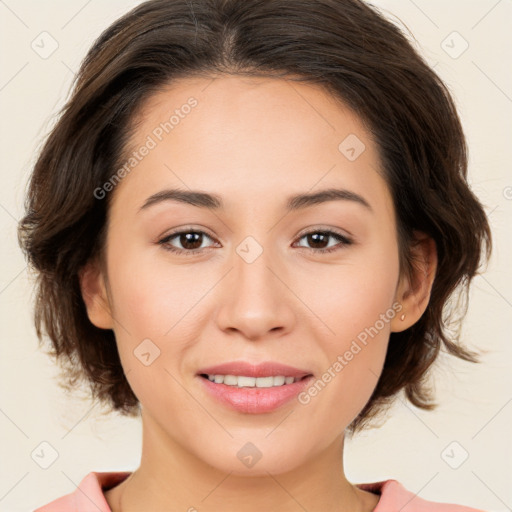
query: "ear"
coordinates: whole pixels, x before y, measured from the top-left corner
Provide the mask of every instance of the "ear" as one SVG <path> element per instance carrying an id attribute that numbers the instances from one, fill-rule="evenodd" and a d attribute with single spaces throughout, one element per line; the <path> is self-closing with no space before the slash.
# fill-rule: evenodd
<path id="1" fill-rule="evenodd" d="M 94 260 L 87 263 L 79 272 L 79 278 L 81 293 L 86 306 L 87 312 L 89 319 L 96 327 L 104 329 L 113 329 L 113 319 L 106 289 L 104 277 L 98 261 Z"/>
<path id="2" fill-rule="evenodd" d="M 414 239 L 410 248 L 410 252 L 412 260 L 412 270 L 410 276 L 403 275 L 400 279 L 394 299 L 402 304 L 402 308 L 396 316 L 391 320 L 391 332 L 400 332 L 412 326 L 420 319 L 427 307 L 430 298 L 432 287 L 436 273 L 438 260 L 435 241 L 429 236 L 422 232 L 414 231 Z"/>

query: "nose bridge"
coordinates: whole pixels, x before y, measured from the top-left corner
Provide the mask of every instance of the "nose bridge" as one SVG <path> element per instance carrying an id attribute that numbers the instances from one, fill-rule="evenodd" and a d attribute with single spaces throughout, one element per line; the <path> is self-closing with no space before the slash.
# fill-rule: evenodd
<path id="1" fill-rule="evenodd" d="M 263 336 L 271 330 L 288 330 L 295 319 L 287 289 L 281 280 L 277 269 L 282 268 L 282 262 L 277 261 L 278 250 L 259 242 L 255 236 L 249 235 L 240 242 L 235 248 L 232 260 L 233 267 L 228 284 L 227 295 L 222 299 L 218 317 L 219 327 L 226 329 L 235 329 L 242 332 L 247 338 L 257 338 Z M 272 237 L 265 237 L 267 245 Z"/>
<path id="2" fill-rule="evenodd" d="M 271 247 L 269 241 L 271 237 L 266 237 L 264 243 L 260 242 L 263 237 L 258 240 L 253 236 L 249 235 L 242 240 L 235 248 L 235 253 L 233 258 L 234 272 L 234 288 L 238 295 L 239 300 L 245 300 L 247 297 L 251 299 L 250 302 L 256 302 L 259 298 L 269 307 L 273 297 L 275 300 L 281 293 L 278 289 L 278 281 L 274 273 L 271 269 L 280 265 L 275 256 L 276 251 Z"/>

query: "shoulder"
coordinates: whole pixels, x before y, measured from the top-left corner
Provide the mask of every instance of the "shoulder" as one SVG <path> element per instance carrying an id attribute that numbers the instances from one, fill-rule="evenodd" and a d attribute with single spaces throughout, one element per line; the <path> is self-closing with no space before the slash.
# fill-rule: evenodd
<path id="1" fill-rule="evenodd" d="M 486 512 L 479 509 L 471 508 L 467 506 L 448 503 L 443 503 L 426 500 L 421 498 L 414 493 L 405 489 L 401 483 L 393 479 L 370 483 L 356 484 L 357 487 L 363 490 L 380 494 L 379 502 L 373 512 Z"/>
<path id="2" fill-rule="evenodd" d="M 70 493 L 60 497 L 45 505 L 34 510 L 33 512 L 111 512 L 103 492 L 125 480 L 132 473 L 128 472 L 89 472 L 82 480 L 77 488 Z"/>

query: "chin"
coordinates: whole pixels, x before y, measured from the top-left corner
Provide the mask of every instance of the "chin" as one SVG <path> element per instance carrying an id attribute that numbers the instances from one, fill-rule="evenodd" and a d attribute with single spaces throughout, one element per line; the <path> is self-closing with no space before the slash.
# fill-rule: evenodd
<path id="1" fill-rule="evenodd" d="M 285 445 L 264 438 L 265 435 L 252 437 L 248 435 L 241 438 L 230 439 L 229 443 L 212 443 L 203 450 L 199 448 L 197 455 L 207 464 L 223 472 L 238 476 L 257 476 L 268 477 L 268 473 L 273 474 L 285 473 L 294 469 L 306 460 L 296 448 L 302 444 L 292 439 Z M 213 451 L 212 444 L 216 447 Z"/>

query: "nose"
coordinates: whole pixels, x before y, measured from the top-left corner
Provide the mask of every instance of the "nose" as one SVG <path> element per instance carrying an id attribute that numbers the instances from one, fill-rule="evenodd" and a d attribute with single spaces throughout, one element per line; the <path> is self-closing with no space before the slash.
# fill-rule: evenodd
<path id="1" fill-rule="evenodd" d="M 277 261 L 276 257 L 253 239 L 241 244 L 233 254 L 232 262 L 233 267 L 224 280 L 220 291 L 219 304 L 217 311 L 217 323 L 219 328 L 227 332 L 236 332 L 249 340 L 254 341 L 272 336 L 279 337 L 292 330 L 296 321 L 296 309 L 299 302 L 286 283 L 286 273 L 282 262 Z"/>

